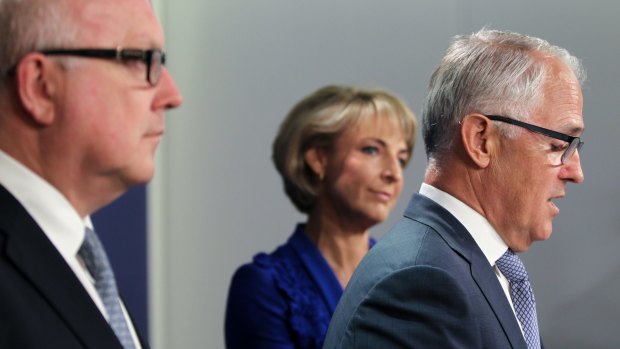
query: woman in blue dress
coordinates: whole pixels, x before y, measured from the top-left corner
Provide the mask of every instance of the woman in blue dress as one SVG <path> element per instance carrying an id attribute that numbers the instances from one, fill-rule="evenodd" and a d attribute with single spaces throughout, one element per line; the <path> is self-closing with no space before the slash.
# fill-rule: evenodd
<path id="1" fill-rule="evenodd" d="M 321 348 L 331 317 L 345 286 L 359 262 L 374 242 L 368 232 L 372 226 L 385 220 L 396 202 L 402 188 L 402 173 L 412 154 L 415 139 L 416 125 L 415 116 L 399 98 L 383 90 L 368 90 L 344 86 L 327 86 L 302 99 L 289 113 L 281 125 L 273 146 L 273 161 L 283 179 L 285 191 L 298 210 L 307 215 L 307 222 L 297 225 L 288 241 L 269 254 L 259 253 L 251 263 L 241 266 L 233 276 L 229 292 L 225 324 L 226 345 L 228 349 L 279 348 Z"/>

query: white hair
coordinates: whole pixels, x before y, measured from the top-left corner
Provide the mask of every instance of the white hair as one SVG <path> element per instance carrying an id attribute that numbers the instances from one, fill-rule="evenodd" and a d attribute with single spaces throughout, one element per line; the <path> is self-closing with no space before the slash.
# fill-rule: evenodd
<path id="1" fill-rule="evenodd" d="M 483 29 L 470 35 L 456 37 L 431 77 L 428 94 L 422 110 L 423 124 L 422 130 L 428 159 L 439 157 L 450 149 L 458 131 L 458 125 L 464 116 L 473 112 L 479 112 L 485 114 L 501 114 L 523 119 L 528 119 L 530 111 L 542 101 L 542 90 L 549 67 L 540 57 L 553 57 L 562 60 L 574 73 L 580 84 L 585 80 L 585 72 L 579 60 L 563 48 L 553 45 L 542 39 L 511 32 Z"/>
<path id="2" fill-rule="evenodd" d="M 7 72 L 17 64 L 26 53 L 48 48 L 65 47 L 77 39 L 78 29 L 67 0 L 0 0 L 0 82 L 4 82 L 7 78 Z"/>

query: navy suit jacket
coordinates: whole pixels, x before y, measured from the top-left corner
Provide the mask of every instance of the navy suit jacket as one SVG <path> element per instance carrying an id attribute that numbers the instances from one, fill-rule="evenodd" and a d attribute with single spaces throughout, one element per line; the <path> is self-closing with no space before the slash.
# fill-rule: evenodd
<path id="1" fill-rule="evenodd" d="M 65 349 L 80 348 L 123 349 L 111 328 L 83 286 L 55 247 L 25 209 L 4 187 L 0 185 L 0 348 L 22 349 L 29 348 L 54 348 Z M 148 348 L 148 344 L 140 338 L 142 348 Z"/>
<path id="2" fill-rule="evenodd" d="M 422 195 L 415 193 L 403 217 L 388 234 L 375 245 L 364 258 L 353 275 L 337 307 L 329 328 L 323 349 L 348 348 L 493 348 L 527 348 L 517 321 L 492 267 L 463 225 L 444 208 Z"/>

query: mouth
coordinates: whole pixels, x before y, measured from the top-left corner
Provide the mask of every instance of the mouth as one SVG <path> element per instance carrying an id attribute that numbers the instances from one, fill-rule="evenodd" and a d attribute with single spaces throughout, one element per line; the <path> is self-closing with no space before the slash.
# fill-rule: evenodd
<path id="1" fill-rule="evenodd" d="M 145 134 L 143 140 L 156 149 L 159 145 L 161 143 L 162 137 L 164 133 L 164 129 L 158 129 L 156 130 L 150 131 Z"/>
<path id="2" fill-rule="evenodd" d="M 375 196 L 381 201 L 386 203 L 390 202 L 392 198 L 392 194 L 388 193 L 390 192 L 380 190 L 376 190 L 370 189 L 370 192 Z"/>
<path id="3" fill-rule="evenodd" d="M 163 136 L 163 135 L 165 131 L 164 129 L 158 129 L 160 130 L 156 130 L 148 132 L 145 136 L 149 138 L 152 137 L 159 137 Z"/>
<path id="4" fill-rule="evenodd" d="M 554 201 L 557 200 L 563 199 L 564 197 L 564 195 L 558 195 L 560 196 L 555 196 L 548 199 L 548 202 L 552 209 L 555 213 L 555 215 L 559 214 L 560 210 L 559 208 Z"/>

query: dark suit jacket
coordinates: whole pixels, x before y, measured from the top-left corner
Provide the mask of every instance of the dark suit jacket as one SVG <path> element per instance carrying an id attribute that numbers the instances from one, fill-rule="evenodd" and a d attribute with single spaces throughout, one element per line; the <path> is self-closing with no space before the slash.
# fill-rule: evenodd
<path id="1" fill-rule="evenodd" d="M 20 349 L 25 348 L 42 348 L 61 349 L 82 348 L 123 349 L 113 331 L 83 286 L 58 251 L 20 203 L 2 186 L 0 186 L 0 348 Z M 141 340 L 142 348 L 148 348 L 148 344 Z"/>
<path id="2" fill-rule="evenodd" d="M 488 348 L 492 349 L 513 348 L 527 348 L 517 321 L 492 267 L 463 225 L 445 209 L 426 197 L 415 194 L 402 218 L 390 232 L 373 247 L 361 262 L 349 283 L 332 319 L 323 349 L 348 348 L 468 348 Z"/>

